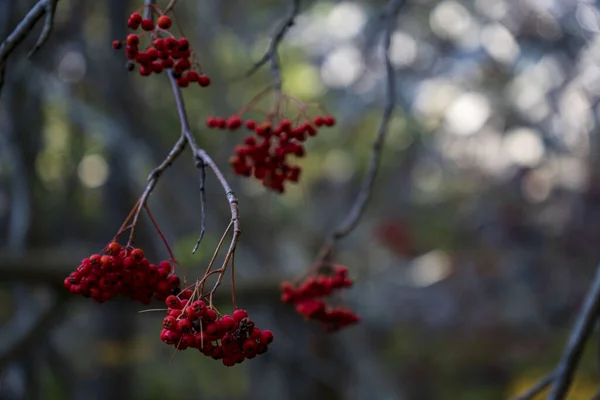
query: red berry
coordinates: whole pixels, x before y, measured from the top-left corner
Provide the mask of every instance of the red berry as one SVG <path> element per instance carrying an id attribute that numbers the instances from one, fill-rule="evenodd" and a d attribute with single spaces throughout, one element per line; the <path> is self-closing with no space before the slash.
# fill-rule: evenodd
<path id="1" fill-rule="evenodd" d="M 133 47 L 138 45 L 139 43 L 139 36 L 135 34 L 129 34 L 126 39 L 127 45 Z"/>
<path id="2" fill-rule="evenodd" d="M 199 78 L 199 74 L 195 71 L 189 71 L 187 74 L 187 78 L 189 82 L 197 82 Z"/>
<path id="3" fill-rule="evenodd" d="M 198 78 L 198 82 L 201 87 L 206 87 L 210 85 L 210 81 L 211 82 L 209 77 L 205 75 L 200 75 Z"/>
<path id="4" fill-rule="evenodd" d="M 163 15 L 158 18 L 157 23 L 160 28 L 166 30 L 170 28 L 171 26 L 171 20 L 168 16 L 164 15 Z"/>
<path id="5" fill-rule="evenodd" d="M 113 255 L 117 255 L 121 250 L 121 246 L 116 242 L 111 242 L 107 247 L 107 253 Z"/>
<path id="6" fill-rule="evenodd" d="M 250 353 L 256 351 L 257 347 L 257 344 L 255 340 L 253 339 L 246 339 L 243 344 L 242 348 L 245 353 Z"/>
<path id="7" fill-rule="evenodd" d="M 177 84 L 181 87 L 187 87 L 189 84 L 189 82 L 186 76 L 183 76 L 177 79 Z"/>
<path id="8" fill-rule="evenodd" d="M 163 328 L 169 330 L 173 330 L 177 329 L 178 324 L 176 318 L 170 315 L 163 319 Z"/>
<path id="9" fill-rule="evenodd" d="M 180 301 L 176 296 L 172 295 L 171 295 L 169 296 L 168 296 L 165 302 L 168 307 L 172 309 L 174 309 L 181 310 L 183 307 Z"/>
<path id="10" fill-rule="evenodd" d="M 137 13 L 132 13 L 129 18 L 129 20 L 133 21 L 138 23 L 138 24 L 142 22 L 143 18 L 142 17 L 139 13 L 135 12 Z"/>
<path id="11" fill-rule="evenodd" d="M 253 120 L 247 120 L 245 124 L 247 129 L 252 130 L 254 130 L 256 127 L 256 122 Z"/>
<path id="12" fill-rule="evenodd" d="M 163 60 L 162 61 L 162 65 L 164 69 L 172 68 L 174 64 L 174 63 L 173 59 L 169 57 Z"/>
<path id="13" fill-rule="evenodd" d="M 180 279 L 179 277 L 175 275 L 171 275 L 170 277 L 169 275 L 167 282 L 169 283 L 169 287 L 172 289 L 178 287 L 180 284 Z"/>
<path id="14" fill-rule="evenodd" d="M 242 123 L 241 119 L 240 118 L 236 116 L 231 116 L 227 121 L 227 127 L 232 130 L 234 130 L 240 127 Z"/>
<path id="15" fill-rule="evenodd" d="M 206 309 L 205 313 L 205 317 L 207 321 L 211 322 L 216 320 L 217 318 L 217 313 L 212 309 Z"/>
<path id="16" fill-rule="evenodd" d="M 233 320 L 238 323 L 243 319 L 248 317 L 248 314 L 246 310 L 240 309 L 238 309 L 234 311 L 232 315 Z"/>
<path id="17" fill-rule="evenodd" d="M 142 17 L 141 15 L 137 13 L 132 13 L 134 14 L 131 14 L 128 20 L 128 26 L 129 28 L 134 30 L 138 29 L 142 21 Z"/>
<path id="18" fill-rule="evenodd" d="M 206 120 L 206 125 L 210 128 L 217 128 L 218 126 L 218 122 L 217 118 L 213 117 L 208 117 Z"/>
<path id="19" fill-rule="evenodd" d="M 180 38 L 177 42 L 177 46 L 178 50 L 183 51 L 187 50 L 189 47 L 189 41 L 185 38 Z"/>
<path id="20" fill-rule="evenodd" d="M 223 331 L 228 332 L 234 328 L 236 324 L 236 323 L 231 316 L 225 315 L 220 320 L 220 324 Z"/>
<path id="21" fill-rule="evenodd" d="M 112 43 L 112 48 L 116 50 L 121 49 L 122 47 L 122 42 L 117 40 L 114 40 Z"/>
<path id="22" fill-rule="evenodd" d="M 141 26 L 143 30 L 148 31 L 152 31 L 154 28 L 154 21 L 151 19 L 143 19 L 141 23 Z"/>
<path id="23" fill-rule="evenodd" d="M 265 330 L 261 332 L 260 337 L 260 343 L 263 344 L 269 344 L 273 341 L 274 337 L 273 333 L 269 330 Z"/>
<path id="24" fill-rule="evenodd" d="M 131 255 L 135 260 L 140 261 L 143 259 L 144 255 L 144 251 L 138 248 L 136 248 L 132 250 Z"/>
<path id="25" fill-rule="evenodd" d="M 323 117 L 321 116 L 316 116 L 313 120 L 313 121 L 315 125 L 320 127 L 320 126 L 324 125 L 325 122 Z"/>
<path id="26" fill-rule="evenodd" d="M 192 324 L 190 320 L 186 319 L 180 319 L 177 323 L 177 330 L 179 330 L 183 332 L 188 333 L 190 332 L 192 328 Z"/>
<path id="27" fill-rule="evenodd" d="M 165 39 L 165 47 L 170 50 L 173 50 L 177 45 L 177 40 L 172 37 L 169 37 Z"/>
<path id="28" fill-rule="evenodd" d="M 328 116 L 324 117 L 324 124 L 327 126 L 334 126 L 336 122 L 335 118 L 332 116 Z"/>

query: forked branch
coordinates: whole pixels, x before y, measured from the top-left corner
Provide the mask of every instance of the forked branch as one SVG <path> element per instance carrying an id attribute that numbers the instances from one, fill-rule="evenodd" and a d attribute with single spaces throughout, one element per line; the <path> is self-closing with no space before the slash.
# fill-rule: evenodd
<path id="1" fill-rule="evenodd" d="M 27 36 L 33 29 L 39 20 L 45 16 L 44 25 L 41 33 L 35 45 L 28 55 L 33 55 L 45 42 L 48 38 L 53 27 L 55 10 L 59 0 L 39 0 L 30 10 L 8 37 L 0 44 L 0 91 L 3 85 L 5 71 L 8 58 L 15 49 Z"/>
<path id="2" fill-rule="evenodd" d="M 274 81 L 273 85 L 275 92 L 279 95 L 282 90 L 282 84 L 281 73 L 278 58 L 278 49 L 285 36 L 288 31 L 294 24 L 295 20 L 299 13 L 300 7 L 300 0 L 292 0 L 291 8 L 288 15 L 276 31 L 271 40 L 267 51 L 260 60 L 251 67 L 245 75 L 247 78 L 256 72 L 269 61 L 272 76 Z"/>
<path id="3" fill-rule="evenodd" d="M 372 151 L 367 171 L 358 194 L 349 212 L 339 225 L 329 236 L 318 257 L 318 262 L 328 258 L 336 242 L 351 233 L 356 227 L 365 211 L 372 194 L 374 185 L 380 166 L 383 147 L 388 130 L 391 117 L 396 106 L 396 81 L 395 74 L 390 57 L 391 38 L 396 25 L 396 19 L 401 8 L 406 0 L 390 0 L 382 12 L 381 16 L 385 24 L 383 32 L 384 38 L 383 44 L 386 86 L 385 102 L 381 118 L 372 147 Z"/>

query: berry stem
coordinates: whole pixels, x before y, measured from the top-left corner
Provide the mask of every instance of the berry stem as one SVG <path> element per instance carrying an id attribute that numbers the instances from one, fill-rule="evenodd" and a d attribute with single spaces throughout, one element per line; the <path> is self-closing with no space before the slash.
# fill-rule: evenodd
<path id="1" fill-rule="evenodd" d="M 183 275 L 183 279 L 184 285 L 187 284 L 187 280 L 185 272 L 176 260 L 171 248 L 168 242 L 163 234 L 149 209 L 148 205 L 145 205 L 144 207 L 155 229 L 161 238 L 168 252 L 172 262 L 181 269 Z"/>
<path id="2" fill-rule="evenodd" d="M 163 172 L 169 167 L 170 167 L 175 160 L 184 150 L 187 142 L 184 137 L 180 137 L 162 163 L 151 172 L 149 176 L 147 185 L 141 197 L 136 204 L 136 208 L 131 225 L 130 237 L 129 238 L 128 245 L 133 245 L 134 241 L 135 230 L 138 222 L 139 216 L 143 208 L 146 204 L 151 193 L 154 189 Z"/>
<path id="3" fill-rule="evenodd" d="M 233 309 L 237 309 L 236 297 L 235 290 L 235 257 L 232 257 L 231 264 L 231 286 L 232 284 L 231 291 Z"/>
<path id="4" fill-rule="evenodd" d="M 128 230 L 130 226 L 128 224 L 136 210 L 139 204 L 139 198 L 138 200 L 128 215 L 115 236 L 112 241 L 117 241 L 118 237 Z"/>
<path id="5" fill-rule="evenodd" d="M 215 286 L 211 292 L 214 292 L 220 283 L 225 269 L 235 250 L 241 234 L 241 230 L 239 220 L 239 210 L 238 199 L 221 171 L 214 161 L 206 151 L 198 147 L 195 139 L 191 132 L 191 130 L 184 101 L 176 79 L 170 71 L 168 75 L 175 99 L 181 125 L 182 135 L 189 145 L 192 151 L 197 167 L 206 166 L 211 169 L 220 183 L 225 193 L 230 209 L 231 214 L 230 227 L 227 229 L 233 229 L 233 231 L 229 247 L 226 254 L 221 274 Z"/>
<path id="6" fill-rule="evenodd" d="M 250 100 L 246 106 L 245 106 L 234 115 L 241 117 L 248 111 L 252 109 L 254 105 L 264 98 L 267 94 L 273 90 L 273 86 L 268 86 L 268 87 L 264 89 L 256 95 Z"/>
<path id="7" fill-rule="evenodd" d="M 224 242 L 224 241 L 228 234 L 233 224 L 230 222 L 222 236 L 217 246 L 209 263 L 205 272 L 205 277 L 209 273 Z M 204 294 L 204 281 L 203 279 L 202 284 L 201 293 Z"/>

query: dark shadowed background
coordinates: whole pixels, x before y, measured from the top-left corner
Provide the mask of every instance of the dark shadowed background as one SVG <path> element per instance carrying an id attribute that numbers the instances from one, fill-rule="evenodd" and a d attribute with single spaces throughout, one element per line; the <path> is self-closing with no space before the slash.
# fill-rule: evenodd
<path id="1" fill-rule="evenodd" d="M 600 140 L 598 136 L 600 83 L 600 15 L 594 1 L 494 0 L 411 0 L 401 11 L 392 39 L 391 58 L 396 71 L 399 107 L 392 120 L 372 201 L 358 229 L 339 245 L 338 260 L 348 266 L 357 283 L 346 295 L 347 302 L 362 318 L 360 325 L 326 336 L 279 301 L 278 282 L 301 274 L 313 261 L 326 236 L 350 209 L 365 171 L 383 105 L 385 85 L 379 13 L 384 1 L 303 1 L 302 12 L 280 48 L 284 91 L 307 102 L 322 102 L 340 123 L 309 141 L 302 182 L 282 196 L 264 190 L 258 182 L 232 175 L 226 162 L 245 133 L 207 130 L 204 121 L 209 115 L 230 116 L 272 81 L 267 67 L 249 79 L 238 79 L 266 50 L 270 35 L 290 8 L 286 0 L 181 0 L 174 11 L 213 84 L 208 88 L 188 88 L 184 94 L 196 138 L 224 170 L 239 199 L 243 232 L 236 260 L 237 300 L 260 326 L 271 329 L 276 337 L 267 354 L 229 369 L 195 351 L 180 352 L 170 363 L 174 351 L 159 340 L 163 312 L 137 313 L 149 307 L 122 301 L 100 305 L 65 292 L 62 281 L 82 258 L 100 250 L 112 238 L 142 192 L 149 172 L 165 157 L 181 130 L 167 77 L 141 77 L 124 69 L 124 53 L 111 50 L 111 40 L 125 38 L 127 17 L 144 2 L 130 0 L 60 1 L 51 38 L 33 58 L 26 59 L 41 25 L 11 57 L 0 97 L 0 400 L 17 399 L 418 399 L 501 400 L 522 392 L 555 367 L 600 257 Z M 206 236 L 196 255 L 190 254 L 200 228 L 200 198 L 197 169 L 187 152 L 164 174 L 148 204 L 191 280 L 201 275 L 231 215 L 221 187 L 208 170 Z M 569 399 L 589 399 L 599 388 L 599 334 L 593 335 Z M 5 38 L 34 2 L 0 0 L 0 39 Z M 159 237 L 144 218 L 137 241 L 153 261 L 169 257 Z M 220 287 L 218 300 L 226 311 L 229 303 L 228 285 Z"/>

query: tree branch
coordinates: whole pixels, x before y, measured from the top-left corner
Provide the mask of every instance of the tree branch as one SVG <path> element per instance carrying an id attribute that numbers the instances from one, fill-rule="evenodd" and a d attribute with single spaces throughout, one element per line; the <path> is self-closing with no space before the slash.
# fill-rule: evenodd
<path id="1" fill-rule="evenodd" d="M 274 86 L 276 93 L 280 94 L 282 85 L 281 73 L 278 60 L 278 48 L 289 29 L 293 26 L 300 9 L 300 0 L 292 0 L 291 10 L 286 18 L 282 23 L 273 36 L 271 40 L 267 51 L 260 60 L 253 65 L 245 74 L 244 77 L 249 77 L 259 70 L 264 65 L 268 62 L 270 63 L 270 67 L 274 82 Z"/>
<path id="2" fill-rule="evenodd" d="M 159 179 L 166 169 L 170 167 L 183 151 L 187 143 L 184 137 L 180 137 L 175 144 L 163 162 L 150 173 L 147 185 L 141 197 L 139 202 L 131 224 L 130 244 L 133 244 L 133 239 L 138 220 L 142 210 L 146 205 L 149 197 L 156 185 Z"/>
<path id="3" fill-rule="evenodd" d="M 29 56 L 33 55 L 43 45 L 50 35 L 53 25 L 54 11 L 59 0 L 39 0 L 30 10 L 13 31 L 0 45 L 0 91 L 3 84 L 7 59 L 14 50 L 26 37 L 33 29 L 37 22 L 45 15 L 46 16 L 42 31 L 34 48 L 30 51 Z"/>
<path id="4" fill-rule="evenodd" d="M 531 388 L 526 392 L 512 400 L 530 400 L 534 398 L 543 391 L 550 386 L 554 379 L 557 373 L 552 372 L 541 379 Z"/>
<path id="5" fill-rule="evenodd" d="M 549 397 L 550 400 L 557 400 L 565 398 L 571 385 L 576 368 L 581 357 L 587 340 L 592 333 L 600 311 L 600 264 L 597 268 L 596 276 L 586 297 L 585 302 L 580 312 L 568 342 L 556 371 L 556 377 L 552 392 Z"/>
<path id="6" fill-rule="evenodd" d="M 192 135 L 185 105 L 180 89 L 170 70 L 168 74 L 175 99 L 181 125 L 182 133 L 190 147 L 192 151 L 197 167 L 201 169 L 207 166 L 211 169 L 217 178 L 225 192 L 226 197 L 230 207 L 231 217 L 231 223 L 233 227 L 233 233 L 229 248 L 225 257 L 224 264 L 222 268 L 226 268 L 228 262 L 234 254 L 241 232 L 239 218 L 238 200 L 225 177 L 208 153 L 204 150 L 199 148 L 193 135 Z M 225 271 L 218 276 L 217 287 L 220 282 Z"/>
<path id="7" fill-rule="evenodd" d="M 386 98 L 381 120 L 372 147 L 372 153 L 367 171 L 358 194 L 353 205 L 347 215 L 341 223 L 330 235 L 319 257 L 321 259 L 327 257 L 330 253 L 332 248 L 337 241 L 347 236 L 356 227 L 362 216 L 371 197 L 374 185 L 379 169 L 382 150 L 391 117 L 396 105 L 396 82 L 395 73 L 390 58 L 391 37 L 396 24 L 397 15 L 405 2 L 404 0 L 390 0 L 384 9 L 381 15 L 385 21 L 384 36 L 384 56 L 386 80 Z"/>

